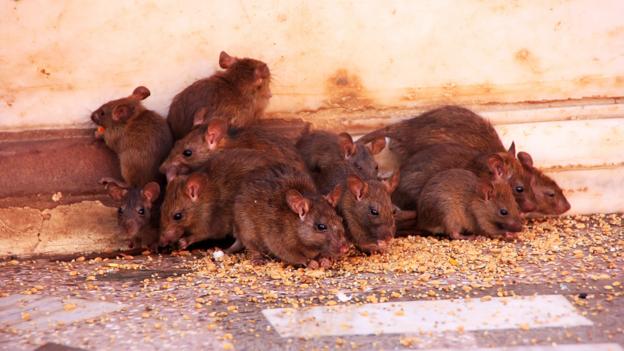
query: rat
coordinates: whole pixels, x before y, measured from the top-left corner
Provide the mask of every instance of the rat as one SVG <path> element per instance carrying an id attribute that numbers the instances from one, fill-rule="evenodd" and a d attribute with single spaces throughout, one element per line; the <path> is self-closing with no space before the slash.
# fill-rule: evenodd
<path id="1" fill-rule="evenodd" d="M 161 223 L 160 246 L 166 246 L 177 242 L 179 247 L 183 249 L 194 243 L 204 240 L 212 239 L 217 240 L 231 236 L 233 221 L 233 205 L 235 195 L 239 193 L 241 184 L 245 176 L 256 169 L 267 165 L 273 162 L 268 156 L 256 150 L 244 149 L 228 149 L 217 152 L 209 158 L 199 170 L 188 175 L 179 176 L 169 182 L 161 211 Z"/>
<path id="2" fill-rule="evenodd" d="M 444 143 L 458 144 L 487 153 L 501 152 L 505 149 L 496 131 L 490 122 L 477 114 L 465 108 L 458 106 L 446 106 L 422 113 L 418 116 L 387 126 L 364 135 L 360 140 L 365 143 L 383 137 L 387 137 L 391 139 L 389 147 L 397 156 L 402 163 L 415 153 L 432 145 Z"/>
<path id="3" fill-rule="evenodd" d="M 312 131 L 303 135 L 297 143 L 296 147 L 304 160 L 308 169 L 312 172 L 320 172 L 343 160 L 347 160 L 354 167 L 358 174 L 366 179 L 377 178 L 378 165 L 372 156 L 381 152 L 385 146 L 385 137 L 373 139 L 366 143 L 360 142 L 354 142 L 350 134 L 345 132 L 337 134 L 327 131 Z"/>
<path id="4" fill-rule="evenodd" d="M 228 129 L 227 121 L 222 119 L 212 119 L 207 126 L 200 126 L 195 128 L 188 134 L 176 142 L 168 157 L 160 167 L 160 171 L 166 175 L 169 182 L 179 174 L 185 174 L 202 166 L 211 154 L 223 149 L 234 149 L 241 148 L 261 151 L 269 155 L 275 160 L 286 162 L 292 162 L 304 168 L 303 163 L 292 141 L 278 134 L 265 125 L 253 125 L 233 132 Z"/>
<path id="5" fill-rule="evenodd" d="M 342 216 L 348 238 L 360 250 L 366 253 L 384 252 L 396 233 L 395 214 L 395 208 L 391 201 L 391 195 L 399 183 L 399 173 L 395 172 L 389 179 L 380 181 L 375 179 L 364 180 L 354 173 L 347 176 L 345 184 L 346 188 L 339 200 L 337 205 L 338 214 Z"/>
<path id="6" fill-rule="evenodd" d="M 225 51 L 221 51 L 219 59 L 219 65 L 225 71 L 218 71 L 211 76 L 197 81 L 183 90 L 174 97 L 170 106 L 167 119 L 176 140 L 180 139 L 190 131 L 194 124 L 207 124 L 214 114 L 226 117 L 234 128 L 241 128 L 249 125 L 259 119 L 268 105 L 271 95 L 270 85 L 271 77 L 270 71 L 266 63 L 252 58 L 239 58 L 228 55 Z M 193 119 L 201 108 L 206 109 L 199 119 Z"/>
<path id="7" fill-rule="evenodd" d="M 533 158 L 526 152 L 519 152 L 517 156 L 523 167 L 531 176 L 531 187 L 535 194 L 537 204 L 537 208 L 533 212 L 537 214 L 550 215 L 559 215 L 568 211 L 571 207 L 562 190 L 555 181 L 533 166 Z"/>
<path id="8" fill-rule="evenodd" d="M 160 185 L 155 182 L 150 182 L 146 184 L 141 188 L 133 188 L 118 180 L 111 178 L 104 178 L 99 181 L 104 185 L 110 197 L 120 203 L 117 214 L 118 216 L 118 225 L 123 228 L 125 236 L 130 239 L 129 248 L 140 247 L 145 247 L 156 252 L 158 241 L 158 228 L 160 212 L 160 206 L 162 202 L 162 197 L 160 197 Z"/>
<path id="9" fill-rule="evenodd" d="M 447 235 L 452 239 L 473 239 L 477 235 L 483 235 L 508 239 L 515 238 L 516 233 L 522 230 L 522 219 L 508 184 L 500 181 L 493 182 L 480 179 L 473 172 L 462 169 L 450 169 L 439 173 L 430 178 L 422 189 L 418 202 L 417 222 L 419 230 L 432 234 L 443 233 Z"/>
<path id="10" fill-rule="evenodd" d="M 485 153 L 462 145 L 449 143 L 443 143 L 430 146 L 414 154 L 401 166 L 400 171 L 402 175 L 398 188 L 393 194 L 392 200 L 403 210 L 415 210 L 421 190 L 430 177 L 446 169 L 458 168 L 465 169 L 473 172 L 481 178 L 487 180 L 501 179 L 507 182 L 522 212 L 530 212 L 536 209 L 536 198 L 530 185 L 531 175 L 524 169 L 515 155 L 515 143 L 507 151 L 492 153 Z"/>
<path id="11" fill-rule="evenodd" d="M 324 197 L 318 193 L 311 178 L 298 168 L 287 164 L 278 163 L 258 170 L 248 175 L 240 193 L 236 196 L 234 210 L 236 214 L 234 231 L 238 246 L 245 247 L 250 253 L 254 263 L 262 263 L 266 257 L 275 257 L 288 264 L 305 266 L 314 268 L 331 266 L 331 261 L 339 256 L 348 252 L 348 248 L 341 219 L 334 209 L 342 189 L 338 187 Z"/>
<path id="12" fill-rule="evenodd" d="M 308 169 L 317 187 L 321 193 L 328 193 L 338 185 L 346 188 L 338 202 L 337 209 L 338 214 L 342 216 L 348 238 L 360 250 L 367 253 L 382 252 L 387 248 L 388 244 L 394 236 L 396 228 L 394 216 L 395 209 L 391 201 L 391 195 L 399 183 L 399 172 L 395 172 L 389 179 L 380 180 L 376 177 L 370 178 L 363 177 L 361 170 L 357 169 L 348 159 L 340 158 L 333 163 L 325 165 L 321 168 Z"/>
<path id="13" fill-rule="evenodd" d="M 531 186 L 531 174 L 524 169 L 518 160 L 514 160 L 502 154 L 506 151 L 515 158 L 515 147 L 514 142 L 508 150 L 504 147 L 496 131 L 490 122 L 477 114 L 465 108 L 458 106 L 445 106 L 424 113 L 419 116 L 376 130 L 362 137 L 362 142 L 366 142 L 383 136 L 391 138 L 389 149 L 396 154 L 402 167 L 410 167 L 415 161 L 409 159 L 413 157 L 417 159 L 426 158 L 426 154 L 423 150 L 439 144 L 448 144 L 459 145 L 455 150 L 464 162 L 470 158 L 460 156 L 477 150 L 482 158 L 495 153 L 503 155 L 511 170 L 509 183 L 522 212 L 533 212 L 538 205 L 535 193 Z M 442 169 L 457 167 L 462 168 L 467 166 L 452 166 L 453 156 L 449 154 L 446 160 L 452 159 L 449 166 Z M 404 170 L 405 177 L 403 183 L 407 183 L 412 172 Z M 478 162 L 471 165 L 483 169 L 486 165 L 482 161 L 479 167 Z M 400 196 L 401 190 L 394 196 Z M 463 146 L 467 151 L 462 150 Z M 413 156 L 421 152 L 418 156 Z"/>
<path id="14" fill-rule="evenodd" d="M 159 166 L 166 157 L 173 144 L 171 133 L 166 121 L 154 111 L 148 110 L 142 105 L 141 101 L 150 96 L 150 91 L 142 86 L 138 86 L 130 96 L 108 102 L 97 109 L 91 116 L 92 121 L 99 126 L 96 132 L 96 138 L 103 138 L 107 146 L 115 152 L 119 158 L 121 173 L 125 182 L 132 187 L 142 187 L 149 182 L 157 180 L 161 177 L 159 170 Z"/>

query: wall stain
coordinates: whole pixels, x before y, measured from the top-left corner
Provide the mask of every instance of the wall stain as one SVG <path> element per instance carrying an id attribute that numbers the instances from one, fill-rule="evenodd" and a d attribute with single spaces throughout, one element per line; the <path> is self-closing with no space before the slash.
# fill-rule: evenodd
<path id="1" fill-rule="evenodd" d="M 374 105 L 372 99 L 368 97 L 359 77 L 345 69 L 339 69 L 326 80 L 326 93 L 328 97 L 324 102 L 324 107 L 339 107 L 351 109 L 364 109 L 372 107 Z"/>
<path id="2" fill-rule="evenodd" d="M 514 59 L 520 64 L 524 67 L 528 68 L 532 72 L 535 74 L 539 74 L 543 72 L 542 71 L 539 66 L 539 61 L 527 48 L 523 48 L 519 50 L 514 54 Z"/>

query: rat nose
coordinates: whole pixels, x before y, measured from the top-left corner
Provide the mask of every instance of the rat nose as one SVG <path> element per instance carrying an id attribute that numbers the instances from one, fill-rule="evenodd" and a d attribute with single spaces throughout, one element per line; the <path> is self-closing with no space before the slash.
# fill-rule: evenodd
<path id="1" fill-rule="evenodd" d="M 349 245 L 347 243 L 343 243 L 340 247 L 340 254 L 346 254 L 349 250 Z"/>
<path id="2" fill-rule="evenodd" d="M 394 232 L 393 228 L 383 227 L 382 227 L 378 229 L 377 234 L 377 238 L 381 241 L 387 241 L 393 238 L 394 234 Z"/>
<path id="3" fill-rule="evenodd" d="M 94 123 L 98 124 L 102 123 L 101 122 L 98 115 L 97 111 L 91 114 L 91 119 Z"/>
<path id="4" fill-rule="evenodd" d="M 511 232 L 521 232 L 523 228 L 523 225 L 521 221 L 514 221 L 510 223 L 509 222 L 507 230 L 508 229 Z"/>
<path id="5" fill-rule="evenodd" d="M 560 204 L 559 208 L 560 210 L 560 214 L 567 212 L 571 207 L 570 203 L 566 200 L 568 199 L 563 198 L 561 203 Z"/>

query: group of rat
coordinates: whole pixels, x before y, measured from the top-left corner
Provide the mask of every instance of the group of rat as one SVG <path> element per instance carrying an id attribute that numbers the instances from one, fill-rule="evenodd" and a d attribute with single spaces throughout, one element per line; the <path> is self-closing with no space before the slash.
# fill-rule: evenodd
<path id="1" fill-rule="evenodd" d="M 396 233 L 446 234 L 453 239 L 468 239 L 480 235 L 512 240 L 522 229 L 524 213 L 552 214 L 566 213 L 570 206 L 557 184 L 533 166 L 532 157 L 526 152 L 516 152 L 513 144 L 507 150 L 489 122 L 471 111 L 458 106 L 445 106 L 372 132 L 354 142 L 349 134 L 318 130 L 289 121 L 261 118 L 271 98 L 269 67 L 264 63 L 250 58 L 238 58 L 221 51 L 219 61 L 220 71 L 187 87 L 174 97 L 166 120 L 140 103 L 151 94 L 144 86 L 137 87 L 130 96 L 105 103 L 90 116 L 98 126 L 95 135 L 118 155 L 122 180 L 107 178 L 101 180 L 110 196 L 119 202 L 118 221 L 133 246 L 155 248 L 173 245 L 183 249 L 198 241 L 234 238 L 229 253 L 248 250 L 255 264 L 274 257 L 289 264 L 325 268 L 350 250 L 350 243 L 365 253 L 383 252 Z M 390 140 L 389 148 L 401 167 L 390 177 L 381 180 L 374 157 L 386 147 L 386 137 Z"/>

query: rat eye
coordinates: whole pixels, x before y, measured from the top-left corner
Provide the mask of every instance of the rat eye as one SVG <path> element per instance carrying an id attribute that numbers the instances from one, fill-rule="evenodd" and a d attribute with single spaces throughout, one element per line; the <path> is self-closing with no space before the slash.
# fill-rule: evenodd
<path id="1" fill-rule="evenodd" d="M 327 230 L 327 225 L 320 223 L 319 223 L 315 225 L 316 230 L 320 232 L 323 232 Z"/>
<path id="2" fill-rule="evenodd" d="M 499 213 L 503 216 L 509 215 L 508 214 L 508 210 L 504 208 L 502 209 L 500 209 Z"/>
<path id="3" fill-rule="evenodd" d="M 522 186 L 516 186 L 515 189 L 516 192 L 521 193 L 524 191 L 524 187 Z"/>
<path id="4" fill-rule="evenodd" d="M 547 195 L 547 196 L 551 197 L 555 197 L 555 192 L 550 191 L 546 193 Z"/>
<path id="5" fill-rule="evenodd" d="M 178 221 L 182 219 L 183 217 L 182 213 L 178 212 L 173 215 L 173 219 L 176 221 Z"/>
<path id="6" fill-rule="evenodd" d="M 192 150 L 188 149 L 186 149 L 183 151 L 183 155 L 186 157 L 190 157 L 192 154 Z"/>
<path id="7" fill-rule="evenodd" d="M 102 116 L 104 116 L 104 114 L 105 114 L 103 110 L 102 110 L 98 113 Z"/>
<path id="8" fill-rule="evenodd" d="M 119 215 L 120 214 L 123 214 L 124 211 L 122 207 L 119 207 L 117 211 Z"/>
<path id="9" fill-rule="evenodd" d="M 145 209 L 143 208 L 139 208 L 137 212 L 138 212 L 139 215 L 143 216 L 145 213 Z"/>
<path id="10" fill-rule="evenodd" d="M 379 211 L 376 209 L 372 207 L 371 208 L 370 206 L 369 211 L 372 216 L 377 216 L 379 215 Z"/>

